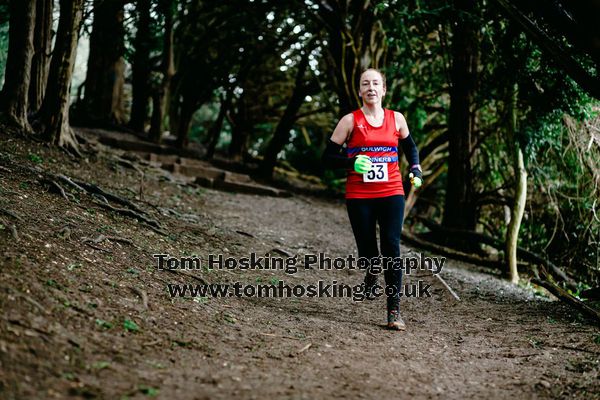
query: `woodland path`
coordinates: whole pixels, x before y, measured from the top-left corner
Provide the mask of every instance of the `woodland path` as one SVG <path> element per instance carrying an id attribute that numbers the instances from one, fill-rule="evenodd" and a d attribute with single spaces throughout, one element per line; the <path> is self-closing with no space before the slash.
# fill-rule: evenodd
<path id="1" fill-rule="evenodd" d="M 170 283 L 199 283 L 188 275 L 157 271 L 152 254 L 193 255 L 224 254 L 237 258 L 279 249 L 294 255 L 324 253 L 331 257 L 345 257 L 356 252 L 343 202 L 296 195 L 288 198 L 229 193 L 172 182 L 148 170 L 142 202 L 134 198 L 140 180 L 136 171 L 117 165 L 107 152 L 78 162 L 44 146 L 2 137 L 0 162 L 0 207 L 17 215 L 20 220 L 3 213 L 2 218 L 18 230 L 18 242 L 5 227 L 0 234 L 0 311 L 0 397 L 8 399 L 37 398 L 144 398 L 185 399 L 272 398 L 562 398 L 566 396 L 585 399 L 600 397 L 598 328 L 560 303 L 534 295 L 530 289 L 515 287 L 468 264 L 447 260 L 441 275 L 462 299 L 457 302 L 437 280 L 424 272 L 406 277 L 405 284 L 421 279 L 432 286 L 432 297 L 402 299 L 402 312 L 408 329 L 403 333 L 385 330 L 385 300 L 354 302 L 348 298 L 243 298 L 171 299 L 165 287 Z M 97 183 L 101 188 L 132 199 L 159 219 L 167 235 L 158 234 L 132 219 L 100 208 L 82 193 L 69 201 L 50 190 L 30 168 L 36 167 Z M 357 285 L 363 279 L 360 271 L 303 269 L 292 275 L 279 271 L 199 271 L 194 273 L 211 283 L 234 282 L 252 283 L 282 280 L 290 284 L 313 284 L 321 280 Z M 95 243 L 84 240 L 101 234 L 114 239 Z M 418 251 L 403 245 L 404 254 Z M 31 153 L 44 160 L 37 163 Z"/>

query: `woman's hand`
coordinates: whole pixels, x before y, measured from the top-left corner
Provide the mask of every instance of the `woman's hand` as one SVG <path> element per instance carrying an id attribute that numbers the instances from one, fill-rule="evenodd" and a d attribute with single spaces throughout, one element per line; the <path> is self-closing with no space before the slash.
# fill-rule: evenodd
<path id="1" fill-rule="evenodd" d="M 422 174 L 421 170 L 417 167 L 413 167 L 410 171 L 409 175 L 410 181 L 414 188 L 417 189 L 422 186 Z"/>
<path id="2" fill-rule="evenodd" d="M 371 168 L 372 164 L 371 158 L 365 155 L 361 154 L 355 157 L 354 168 L 355 171 L 360 174 L 364 174 L 368 172 Z"/>

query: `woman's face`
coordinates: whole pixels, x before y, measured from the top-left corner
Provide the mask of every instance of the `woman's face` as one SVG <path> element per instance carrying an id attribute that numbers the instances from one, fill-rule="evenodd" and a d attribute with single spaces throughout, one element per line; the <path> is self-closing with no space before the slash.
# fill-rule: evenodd
<path id="1" fill-rule="evenodd" d="M 374 104 L 381 103 L 384 96 L 385 96 L 386 90 L 383 84 L 382 78 L 380 74 L 376 71 L 372 70 L 367 70 L 361 75 L 360 80 L 359 95 L 362 99 L 364 104 Z"/>

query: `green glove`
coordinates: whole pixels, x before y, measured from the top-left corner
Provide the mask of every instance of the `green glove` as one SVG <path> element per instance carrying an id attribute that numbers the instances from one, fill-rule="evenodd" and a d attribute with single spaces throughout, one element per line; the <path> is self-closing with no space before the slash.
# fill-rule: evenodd
<path id="1" fill-rule="evenodd" d="M 422 184 L 422 174 L 421 170 L 417 168 L 412 168 L 409 174 L 410 181 L 413 186 L 415 189 L 419 188 Z"/>
<path id="2" fill-rule="evenodd" d="M 371 168 L 372 163 L 370 159 L 371 158 L 365 155 L 361 154 L 355 157 L 354 168 L 355 171 L 360 174 L 364 174 L 368 172 Z"/>

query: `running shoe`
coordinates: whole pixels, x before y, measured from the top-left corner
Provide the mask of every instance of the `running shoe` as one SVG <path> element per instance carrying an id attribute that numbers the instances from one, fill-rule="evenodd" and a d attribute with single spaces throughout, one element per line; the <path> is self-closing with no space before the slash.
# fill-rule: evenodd
<path id="1" fill-rule="evenodd" d="M 393 311 L 388 311 L 387 325 L 388 329 L 400 331 L 406 330 L 406 326 L 403 320 L 400 315 L 400 312 L 397 310 L 391 310 Z"/>

